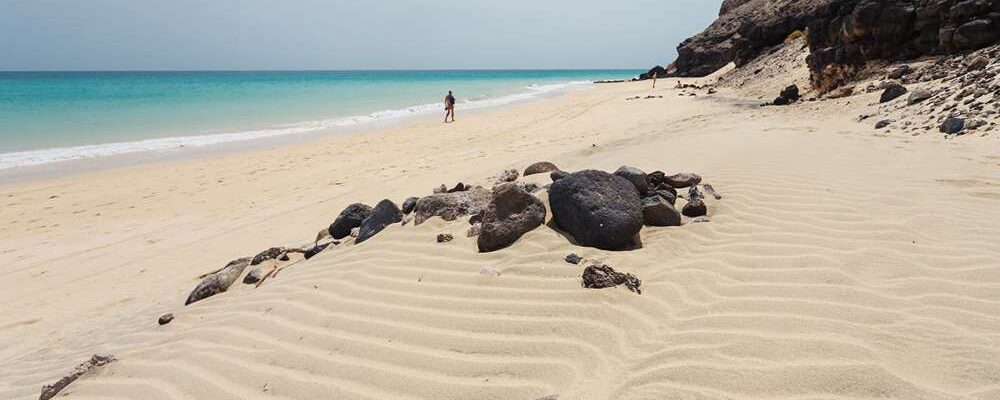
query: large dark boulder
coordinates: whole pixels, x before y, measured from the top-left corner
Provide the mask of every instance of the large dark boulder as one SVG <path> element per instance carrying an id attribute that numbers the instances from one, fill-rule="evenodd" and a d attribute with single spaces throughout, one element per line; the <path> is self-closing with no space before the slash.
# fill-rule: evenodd
<path id="1" fill-rule="evenodd" d="M 479 252 L 490 252 L 502 249 L 511 245 L 526 233 L 540 226 L 545 222 L 546 214 L 545 205 L 536 197 L 515 184 L 510 183 L 497 186 L 494 190 L 492 199 L 483 217 L 480 234 L 477 240 Z"/>
<path id="2" fill-rule="evenodd" d="M 549 190 L 549 199 L 554 219 L 557 225 L 573 237 L 580 245 L 609 250 L 625 250 L 635 245 L 634 239 L 643 226 L 642 204 L 638 192 L 633 184 L 624 178 L 601 171 L 587 170 L 571 174 L 553 183 Z"/>
<path id="3" fill-rule="evenodd" d="M 436 216 L 448 221 L 452 221 L 463 216 L 478 214 L 486 209 L 492 197 L 491 192 L 481 187 L 473 187 L 466 191 L 453 193 L 440 193 L 422 198 L 418 201 L 414 209 L 415 224 L 419 225 L 428 219 Z"/>
<path id="4" fill-rule="evenodd" d="M 360 203 L 356 203 L 350 205 L 342 211 L 332 224 L 328 228 L 331 237 L 338 240 L 349 236 L 352 229 L 360 226 L 364 220 L 370 216 L 373 210 L 371 207 Z"/>
<path id="5" fill-rule="evenodd" d="M 354 243 L 361 243 L 369 239 L 390 225 L 401 222 L 403 214 L 396 204 L 387 199 L 378 203 L 370 216 L 363 221 L 359 228 L 359 233 Z"/>

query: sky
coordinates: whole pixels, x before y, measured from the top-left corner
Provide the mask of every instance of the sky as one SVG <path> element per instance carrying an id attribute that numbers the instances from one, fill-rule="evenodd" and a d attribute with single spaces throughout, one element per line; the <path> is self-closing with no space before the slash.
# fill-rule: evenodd
<path id="1" fill-rule="evenodd" d="M 369 0 L 361 1 L 329 0 L 0 0 L 0 70 L 318 70 L 341 69 L 565 69 L 614 68 L 643 69 L 672 62 L 678 43 L 702 30 L 717 16 L 720 0 Z"/>

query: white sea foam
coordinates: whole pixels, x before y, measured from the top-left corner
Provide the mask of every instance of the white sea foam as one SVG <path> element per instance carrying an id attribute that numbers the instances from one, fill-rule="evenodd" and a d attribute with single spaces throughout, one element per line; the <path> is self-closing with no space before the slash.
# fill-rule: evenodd
<path id="1" fill-rule="evenodd" d="M 298 123 L 257 130 L 188 136 L 169 137 L 136 141 L 23 151 L 0 154 L 0 170 L 60 162 L 134 153 L 175 150 L 186 147 L 202 147 L 256 139 L 312 132 L 329 129 L 354 126 L 408 117 L 425 115 L 440 112 L 441 108 L 440 103 L 432 103 L 391 110 L 377 111 L 367 115 L 352 116 Z M 558 84 L 529 85 L 526 92 L 497 97 L 484 97 L 460 102 L 460 109 L 469 110 L 500 106 L 532 99 L 547 94 L 590 85 L 591 81 L 575 81 Z"/>

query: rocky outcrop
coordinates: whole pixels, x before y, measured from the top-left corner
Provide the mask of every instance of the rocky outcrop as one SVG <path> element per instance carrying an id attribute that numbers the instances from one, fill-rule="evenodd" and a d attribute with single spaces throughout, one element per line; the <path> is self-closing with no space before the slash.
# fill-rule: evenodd
<path id="1" fill-rule="evenodd" d="M 356 239 L 355 243 L 361 243 L 376 235 L 388 226 L 397 223 L 401 221 L 403 214 L 393 201 L 386 199 L 378 203 L 370 216 L 363 221 L 359 228 L 359 233 Z"/>
<path id="2" fill-rule="evenodd" d="M 82 376 L 90 371 L 116 361 L 114 356 L 102 354 L 95 354 L 88 360 L 80 364 L 69 374 L 63 377 L 55 383 L 43 385 L 39 400 L 48 400 L 57 396 L 59 392 L 68 386 Z"/>
<path id="3" fill-rule="evenodd" d="M 667 68 L 668 75 L 681 77 L 706 76 L 732 61 L 741 66 L 772 46 L 782 43 L 789 35 L 798 30 L 806 32 L 810 54 L 807 61 L 811 72 L 812 86 L 824 93 L 851 79 L 858 70 L 871 60 L 904 60 L 926 55 L 954 53 L 982 48 L 1000 41 L 1000 0 L 725 0 L 720 17 L 704 31 L 680 44 L 676 61 Z"/>

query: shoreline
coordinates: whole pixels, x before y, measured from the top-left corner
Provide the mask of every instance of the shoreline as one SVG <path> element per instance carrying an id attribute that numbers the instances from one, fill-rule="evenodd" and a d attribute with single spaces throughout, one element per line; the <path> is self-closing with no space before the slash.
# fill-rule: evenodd
<path id="1" fill-rule="evenodd" d="M 10 151 L 0 154 L 0 180 L 21 181 L 37 177 L 51 177 L 82 170 L 95 170 L 109 167 L 135 165 L 147 160 L 182 159 L 226 153 L 229 146 L 235 149 L 266 148 L 312 140 L 317 138 L 383 129 L 431 119 L 437 115 L 437 103 L 425 103 L 394 108 L 379 109 L 366 114 L 352 115 L 271 125 L 237 131 L 218 130 L 214 132 L 184 134 L 129 141 L 120 141 L 92 144 Z M 459 103 L 459 110 L 469 113 L 544 99 L 592 87 L 595 82 L 574 80 L 546 82 L 534 83 L 495 97 L 477 97 L 467 98 Z"/>

